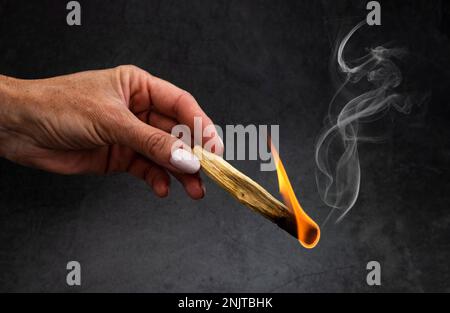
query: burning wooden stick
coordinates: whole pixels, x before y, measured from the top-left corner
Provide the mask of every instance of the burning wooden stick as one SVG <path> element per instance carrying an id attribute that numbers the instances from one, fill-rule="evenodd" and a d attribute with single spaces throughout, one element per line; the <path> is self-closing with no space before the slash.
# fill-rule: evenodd
<path id="1" fill-rule="evenodd" d="M 256 182 L 233 167 L 221 157 L 207 151 L 199 146 L 195 146 L 193 152 L 200 160 L 203 171 L 212 179 L 239 201 L 253 210 L 267 218 L 273 222 L 293 236 L 299 239 L 300 243 L 307 248 L 311 248 L 316 245 L 320 235 L 317 225 L 303 212 L 306 217 L 303 222 L 299 223 L 295 212 L 279 201 Z M 298 228 L 301 223 L 302 229 Z"/>

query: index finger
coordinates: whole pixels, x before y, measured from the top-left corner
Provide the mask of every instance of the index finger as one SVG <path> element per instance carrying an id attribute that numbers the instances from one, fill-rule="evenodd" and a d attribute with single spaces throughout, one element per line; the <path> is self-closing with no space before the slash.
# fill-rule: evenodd
<path id="1" fill-rule="evenodd" d="M 208 140 L 214 140 L 215 151 L 212 152 L 221 154 L 223 151 L 223 143 L 216 131 L 211 131 L 214 125 L 212 121 L 201 108 L 193 96 L 188 92 L 176 86 L 169 82 L 151 75 L 148 85 L 151 103 L 155 110 L 164 115 L 171 117 L 181 124 L 188 126 L 193 133 L 195 129 L 195 117 L 200 118 L 201 124 L 202 137 L 203 141 Z M 205 134 L 203 130 L 208 127 L 209 133 Z"/>

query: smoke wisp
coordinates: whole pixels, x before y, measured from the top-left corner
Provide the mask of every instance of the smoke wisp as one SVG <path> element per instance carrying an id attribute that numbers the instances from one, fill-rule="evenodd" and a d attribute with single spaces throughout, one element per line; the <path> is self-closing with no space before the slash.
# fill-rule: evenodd
<path id="1" fill-rule="evenodd" d="M 326 126 L 320 135 L 315 145 L 316 181 L 319 193 L 323 201 L 333 209 L 325 222 L 336 211 L 340 212 L 336 222 L 340 222 L 354 205 L 358 197 L 360 186 L 361 176 L 360 163 L 358 155 L 358 142 L 363 141 L 373 141 L 372 137 L 365 137 L 358 134 L 362 123 L 372 122 L 382 117 L 386 110 L 393 108 L 402 113 L 409 114 L 412 103 L 409 97 L 403 96 L 393 90 L 402 83 L 402 76 L 400 71 L 393 60 L 401 58 L 406 52 L 402 49 L 388 49 L 381 46 L 368 50 L 367 54 L 360 58 L 349 61 L 344 60 L 345 47 L 350 39 L 367 22 L 363 21 L 354 27 L 340 42 L 336 49 L 335 58 L 339 71 L 344 75 L 344 79 L 330 103 Z M 368 90 L 350 98 L 348 90 L 350 86 L 354 87 L 364 83 L 369 85 Z M 337 113 L 333 113 L 337 109 Z"/>

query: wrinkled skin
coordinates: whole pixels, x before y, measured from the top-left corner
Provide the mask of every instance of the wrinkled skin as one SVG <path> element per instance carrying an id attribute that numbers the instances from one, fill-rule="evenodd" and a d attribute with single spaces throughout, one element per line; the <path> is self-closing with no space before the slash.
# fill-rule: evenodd
<path id="1" fill-rule="evenodd" d="M 184 144 L 170 134 L 172 127 L 178 124 L 184 124 L 193 129 L 194 116 L 202 117 L 203 128 L 213 124 L 191 95 L 187 92 L 134 66 L 122 66 L 111 69 L 84 72 L 46 79 L 34 80 L 20 80 L 0 75 L 0 155 L 16 163 L 62 174 L 75 174 L 90 173 L 105 174 L 113 172 L 128 172 L 146 182 L 158 196 L 163 197 L 168 194 L 170 182 L 169 172 L 182 183 L 190 197 L 197 199 L 204 197 L 204 187 L 198 174 L 185 174 L 180 172 L 169 163 L 172 146 Z M 208 140 L 217 140 L 216 152 L 221 153 L 223 148 L 215 133 Z"/>

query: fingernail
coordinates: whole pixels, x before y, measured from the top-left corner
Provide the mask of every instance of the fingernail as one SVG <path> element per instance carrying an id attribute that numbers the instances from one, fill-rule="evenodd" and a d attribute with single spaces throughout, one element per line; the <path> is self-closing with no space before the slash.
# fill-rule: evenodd
<path id="1" fill-rule="evenodd" d="M 163 198 L 167 196 L 168 194 L 168 186 L 163 182 L 156 182 L 154 186 L 154 191 L 157 196 Z"/>
<path id="2" fill-rule="evenodd" d="M 222 150 L 224 149 L 224 144 L 222 139 L 218 134 L 217 136 L 221 146 Z"/>
<path id="3" fill-rule="evenodd" d="M 202 199 L 206 194 L 206 188 L 203 182 L 200 182 L 200 186 L 203 192 L 203 196 Z"/>
<path id="4" fill-rule="evenodd" d="M 217 133 L 216 138 L 216 144 L 214 146 L 214 153 L 221 156 L 223 154 L 224 150 L 224 144 L 222 139 Z"/>
<path id="5" fill-rule="evenodd" d="M 178 149 L 174 151 L 173 151 L 170 159 L 170 163 L 175 167 L 181 171 L 188 174 L 193 174 L 199 171 L 200 167 L 200 163 L 198 158 L 194 155 L 188 151 L 183 149 Z"/>

